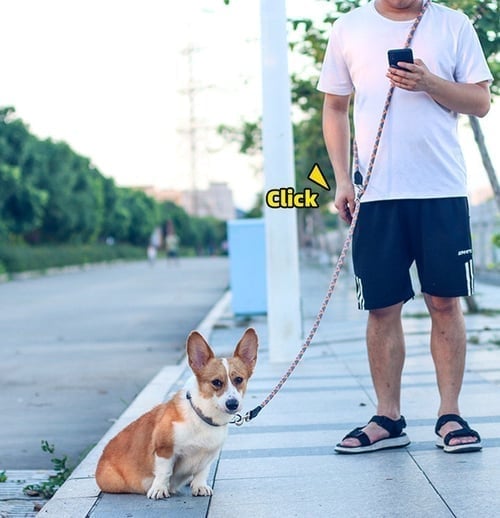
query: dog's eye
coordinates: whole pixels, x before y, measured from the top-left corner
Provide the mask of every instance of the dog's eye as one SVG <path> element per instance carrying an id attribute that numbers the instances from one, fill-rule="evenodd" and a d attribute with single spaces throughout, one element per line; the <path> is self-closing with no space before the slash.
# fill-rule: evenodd
<path id="1" fill-rule="evenodd" d="M 239 377 L 235 377 L 233 381 L 235 385 L 239 385 L 243 383 L 243 378 L 238 376 Z"/>
<path id="2" fill-rule="evenodd" d="M 214 379 L 211 383 L 215 388 L 219 389 L 223 386 L 223 382 L 222 381 L 218 379 Z"/>

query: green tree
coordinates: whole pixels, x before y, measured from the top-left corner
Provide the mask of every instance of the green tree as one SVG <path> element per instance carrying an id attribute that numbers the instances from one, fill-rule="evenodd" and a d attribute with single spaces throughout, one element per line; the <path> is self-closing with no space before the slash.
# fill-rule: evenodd
<path id="1" fill-rule="evenodd" d="M 70 193 L 71 201 L 71 208 L 74 214 L 73 224 L 71 230 L 71 241 L 75 242 L 88 243 L 95 242 L 101 233 L 104 219 L 104 206 L 103 177 L 91 164 L 89 160 L 76 154 L 73 158 L 73 167 L 71 172 L 73 183 Z"/>
<path id="2" fill-rule="evenodd" d="M 116 185 L 114 180 L 110 178 L 103 178 L 104 217 L 101 232 L 101 239 L 112 238 L 120 242 L 126 242 L 128 238 L 131 221 L 131 215 L 127 207 L 127 198 L 126 193 L 123 189 L 119 189 Z"/>
<path id="3" fill-rule="evenodd" d="M 193 220 L 183 208 L 171 201 L 166 201 L 161 204 L 160 211 L 160 219 L 163 229 L 164 236 L 170 231 L 175 231 L 179 238 L 181 246 L 187 248 L 196 248 L 196 234 L 193 225 Z"/>
<path id="4" fill-rule="evenodd" d="M 47 194 L 43 189 L 39 189 L 30 179 L 24 177 L 19 158 L 24 155 L 26 149 L 32 143 L 33 139 L 24 123 L 16 118 L 14 109 L 10 107 L 0 109 L 0 238 L 5 239 L 9 236 L 13 237 L 28 234 L 36 230 L 41 224 L 45 207 L 47 203 Z"/>
<path id="5" fill-rule="evenodd" d="M 210 255 L 212 255 L 220 253 L 222 244 L 226 239 L 226 223 L 215 218 L 211 217 L 197 217 L 193 219 L 196 237 L 195 246 L 199 253 L 204 253 Z"/>
<path id="6" fill-rule="evenodd" d="M 12 166 L 19 166 L 19 158 L 23 155 L 24 149 L 32 137 L 26 125 L 16 117 L 14 108 L 9 106 L 0 108 L 0 163 Z"/>
<path id="7" fill-rule="evenodd" d="M 133 189 L 124 189 L 125 198 L 124 201 L 130 215 L 130 223 L 128 231 L 127 241 L 132 244 L 140 246 L 146 246 L 154 229 L 159 221 L 159 213 L 158 206 L 155 200 L 141 191 Z"/>
<path id="8" fill-rule="evenodd" d="M 82 222 L 83 215 L 78 212 L 83 209 L 80 198 L 85 187 L 85 183 L 80 174 L 80 165 L 79 161 L 69 146 L 63 142 L 53 142 L 49 139 L 37 142 L 37 163 L 33 173 L 36 177 L 35 183 L 48 193 L 49 198 L 41 231 L 43 242 L 60 242 L 81 241 L 83 227 Z"/>
<path id="9" fill-rule="evenodd" d="M 26 235 L 36 230 L 40 226 L 47 201 L 47 196 L 45 192 L 38 189 L 28 182 L 23 182 L 19 168 L 0 164 L 0 197 L 1 217 L 4 235 Z"/>

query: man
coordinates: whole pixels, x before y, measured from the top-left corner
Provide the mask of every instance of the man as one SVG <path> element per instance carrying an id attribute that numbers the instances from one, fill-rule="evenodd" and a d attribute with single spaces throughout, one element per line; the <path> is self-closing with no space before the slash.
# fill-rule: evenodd
<path id="1" fill-rule="evenodd" d="M 323 132 L 336 180 L 335 205 L 342 219 L 349 223 L 355 208 L 355 192 L 349 168 L 350 133 L 348 116 L 350 97 L 354 93 L 354 125 L 358 156 L 358 168 L 363 178 L 368 166 L 388 89 L 391 85 L 395 87 L 369 183 L 361 199 L 358 221 L 353 238 L 353 260 L 359 308 L 368 310 L 367 344 L 370 369 L 378 402 L 377 413 L 368 424 L 349 433 L 335 449 L 341 453 L 356 453 L 405 446 L 410 442 L 403 430 L 406 424 L 400 412 L 401 378 L 405 354 L 401 314 L 403 304 L 414 296 L 408 269 L 415 260 L 423 294 L 432 322 L 430 345 L 436 372 L 440 403 L 435 431 L 438 437 L 436 444 L 449 453 L 481 450 L 480 437 L 460 415 L 458 402 L 465 365 L 466 333 L 459 297 L 472 294 L 473 284 L 472 253 L 468 214 L 465 166 L 457 138 L 457 113 L 485 116 L 490 106 L 489 84 L 492 78 L 473 27 L 464 15 L 440 5 L 429 4 L 418 26 L 411 45 L 415 59 L 413 64 L 400 62 L 401 69 L 387 67 L 387 50 L 404 47 L 409 32 L 422 7 L 422 0 L 375 0 L 342 16 L 334 23 L 317 89 L 324 92 Z"/>

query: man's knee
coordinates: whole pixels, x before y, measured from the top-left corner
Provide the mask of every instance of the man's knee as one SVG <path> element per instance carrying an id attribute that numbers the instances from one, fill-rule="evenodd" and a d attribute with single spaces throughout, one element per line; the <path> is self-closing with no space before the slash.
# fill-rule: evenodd
<path id="1" fill-rule="evenodd" d="M 428 294 L 424 294 L 424 298 L 428 309 L 431 316 L 436 315 L 440 315 L 453 314 L 457 312 L 461 312 L 460 301 L 459 297 L 441 297 L 433 296 Z"/>

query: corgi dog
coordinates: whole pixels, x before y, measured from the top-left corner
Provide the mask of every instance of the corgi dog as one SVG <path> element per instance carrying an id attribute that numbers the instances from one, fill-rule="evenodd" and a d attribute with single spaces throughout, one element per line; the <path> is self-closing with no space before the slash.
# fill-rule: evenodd
<path id="1" fill-rule="evenodd" d="M 176 393 L 168 402 L 158 405 L 127 426 L 107 444 L 99 460 L 96 471 L 96 482 L 102 491 L 112 493 L 133 493 L 146 494 L 148 498 L 155 499 L 167 498 L 175 493 L 178 488 L 190 482 L 192 496 L 210 496 L 213 492 L 207 481 L 212 462 L 217 458 L 227 434 L 227 426 L 234 415 L 241 410 L 243 397 L 257 360 L 258 340 L 255 330 L 249 327 L 244 333 L 230 358 L 216 358 L 214 353 L 202 335 L 196 331 L 191 332 L 187 340 L 187 351 L 188 361 L 194 375 L 182 390 Z"/>

